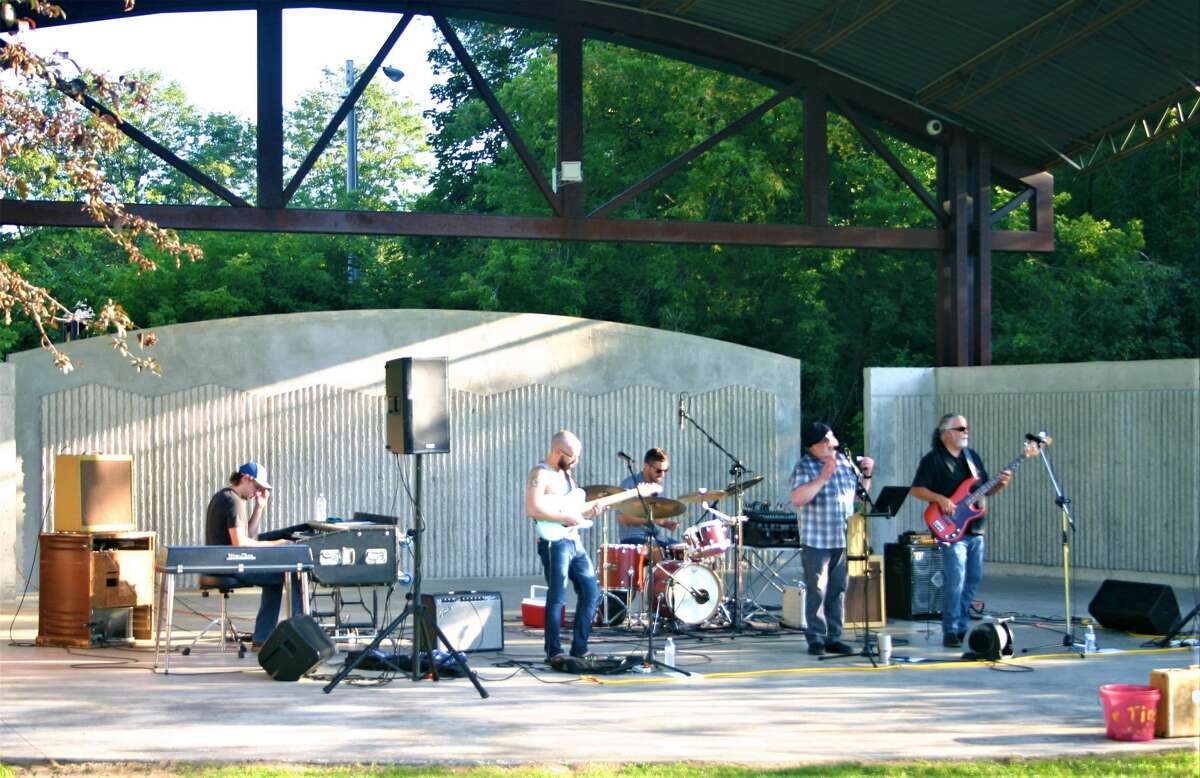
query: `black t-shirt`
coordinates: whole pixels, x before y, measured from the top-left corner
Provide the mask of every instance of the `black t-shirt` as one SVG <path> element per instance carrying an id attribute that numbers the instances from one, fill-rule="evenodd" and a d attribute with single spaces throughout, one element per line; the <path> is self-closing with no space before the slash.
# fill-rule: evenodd
<path id="1" fill-rule="evenodd" d="M 990 479 L 978 454 L 971 449 L 964 449 L 957 457 L 953 455 L 943 446 L 939 445 L 927 453 L 921 460 L 912 483 L 912 487 L 923 487 L 943 496 L 951 496 L 963 481 L 973 477 L 978 479 L 972 488 Z M 983 529 L 986 519 L 986 515 L 973 522 L 967 534 L 983 534 Z M 975 473 L 971 472 L 967 457 L 974 463 Z"/>
<path id="2" fill-rule="evenodd" d="M 232 488 L 226 487 L 217 492 L 210 500 L 206 513 L 205 541 L 206 545 L 230 545 L 231 541 L 229 529 L 240 526 L 245 531 L 247 523 L 246 512 L 246 502 L 240 498 Z"/>

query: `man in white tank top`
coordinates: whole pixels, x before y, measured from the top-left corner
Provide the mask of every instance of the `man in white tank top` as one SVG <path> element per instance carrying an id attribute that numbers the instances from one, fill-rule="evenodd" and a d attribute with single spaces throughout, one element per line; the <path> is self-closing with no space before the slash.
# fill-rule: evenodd
<path id="1" fill-rule="evenodd" d="M 549 453 L 528 475 L 525 493 L 525 511 L 530 518 L 546 523 L 559 523 L 566 530 L 552 533 L 563 537 L 553 540 L 539 537 L 537 545 L 547 584 L 544 646 L 547 660 L 552 660 L 564 653 L 560 639 L 562 609 L 566 601 L 566 588 L 568 579 L 576 590 L 577 600 L 570 656 L 585 657 L 594 612 L 599 599 L 599 589 L 592 563 L 579 538 L 580 525 L 600 511 L 597 505 L 587 504 L 584 491 L 576 485 L 572 472 L 579 460 L 583 445 L 576 436 L 568 430 L 560 430 L 552 439 Z"/>

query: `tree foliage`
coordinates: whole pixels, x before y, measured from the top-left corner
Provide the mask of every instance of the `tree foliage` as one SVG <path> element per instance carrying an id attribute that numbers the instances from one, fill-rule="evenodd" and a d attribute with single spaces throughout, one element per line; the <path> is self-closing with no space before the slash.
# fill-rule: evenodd
<path id="1" fill-rule="evenodd" d="M 797 357 L 804 362 L 803 402 L 807 416 L 831 421 L 853 445 L 860 439 L 863 367 L 932 365 L 934 357 L 936 255 L 923 252 L 800 249 L 767 247 L 192 233 L 186 237 L 204 248 L 203 260 L 143 276 L 120 263 L 120 251 L 94 232 L 42 229 L 3 240 L 7 261 L 68 299 L 96 300 L 117 293 L 133 316 L 152 325 L 252 314 L 367 307 L 448 307 L 573 315 L 693 333 Z M 1183 357 L 1200 353 L 1197 282 L 1200 181 L 1195 131 L 1178 134 L 1128 160 L 1084 177 L 1059 172 L 1056 206 L 1057 249 L 1049 254 L 994 254 L 994 361 L 998 364 Z M 429 60 L 445 80 L 434 89 L 441 106 L 427 116 L 435 167 L 427 172 L 420 163 L 425 126 L 411 105 L 399 104 L 373 84 L 360 100 L 360 191 L 344 189 L 344 141 L 333 141 L 292 201 L 297 206 L 546 215 L 546 201 L 447 47 L 431 51 Z M 604 42 L 585 44 L 584 116 L 586 209 L 593 209 L 766 99 L 772 90 L 734 76 Z M 802 101 L 790 99 L 615 211 L 614 217 L 752 223 L 801 223 L 805 217 Z M 557 64 L 551 35 L 466 22 L 455 28 L 534 155 L 548 171 L 555 158 Z M 831 224 L 931 228 L 934 217 L 844 120 L 830 115 Z M 175 87 L 152 74 L 139 74 L 158 108 L 143 119 L 187 150 L 188 160 L 247 198 L 253 190 L 252 126 L 236 116 L 197 113 Z M 129 196 L 161 202 L 208 202 L 211 196 L 135 148 L 123 148 L 102 163 Z M 341 99 L 333 74 L 285 118 L 287 164 L 294 171 Z M 936 166 L 932 156 L 885 134 L 889 149 L 931 189 Z M 27 347 L 33 334 L 18 327 L 0 332 L 0 348 Z M 1005 220 L 1008 228 L 1022 228 L 1029 210 L 1023 206 Z"/>

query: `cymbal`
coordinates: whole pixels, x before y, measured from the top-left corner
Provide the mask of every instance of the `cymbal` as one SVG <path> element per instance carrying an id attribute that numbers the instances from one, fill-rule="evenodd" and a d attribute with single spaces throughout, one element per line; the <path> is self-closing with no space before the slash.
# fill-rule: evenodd
<path id="1" fill-rule="evenodd" d="M 645 507 L 649 509 L 655 518 L 666 518 L 682 514 L 688 509 L 682 502 L 672 499 L 652 496 L 643 498 L 645 503 Z M 614 507 L 622 513 L 631 516 L 642 518 L 648 518 L 640 499 L 635 498 L 618 504 Z"/>
<path id="2" fill-rule="evenodd" d="M 608 485 L 589 485 L 584 487 L 586 498 L 589 501 L 609 496 L 624 491 L 621 487 Z"/>
<path id="3" fill-rule="evenodd" d="M 764 476 L 758 475 L 744 480 L 738 485 L 732 482 L 726 487 L 726 491 L 729 496 L 732 496 L 756 486 L 764 480 Z"/>
<path id="4" fill-rule="evenodd" d="M 687 504 L 697 504 L 701 502 L 714 502 L 727 497 L 729 493 L 723 490 L 715 489 L 704 489 L 700 489 L 675 498 L 679 502 Z"/>

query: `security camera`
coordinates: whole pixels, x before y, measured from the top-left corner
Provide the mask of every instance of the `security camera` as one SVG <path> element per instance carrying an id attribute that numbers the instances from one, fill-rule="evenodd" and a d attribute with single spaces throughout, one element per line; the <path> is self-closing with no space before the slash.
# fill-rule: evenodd
<path id="1" fill-rule="evenodd" d="M 925 126 L 926 132 L 931 136 L 935 137 L 941 134 L 943 127 L 942 123 L 936 119 L 930 119 Z"/>

